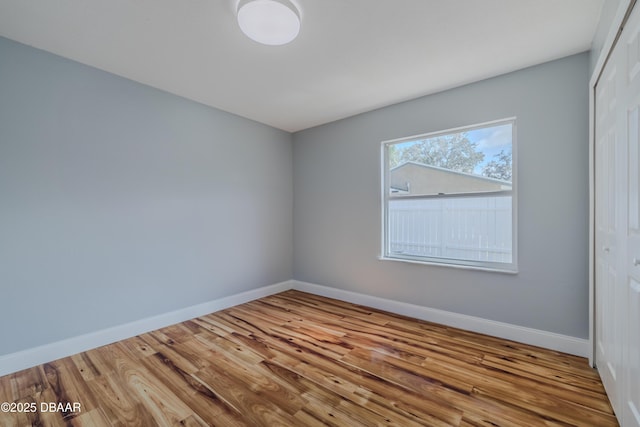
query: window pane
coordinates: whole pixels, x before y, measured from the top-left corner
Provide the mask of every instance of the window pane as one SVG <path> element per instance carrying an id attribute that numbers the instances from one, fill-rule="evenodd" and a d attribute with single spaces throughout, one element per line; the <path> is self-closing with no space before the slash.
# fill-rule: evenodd
<path id="1" fill-rule="evenodd" d="M 512 122 L 507 124 L 427 137 L 394 144 L 388 145 L 389 173 L 390 196 L 415 195 L 430 195 L 511 190 L 512 174 Z"/>
<path id="2" fill-rule="evenodd" d="M 386 143 L 384 152 L 386 157 L 385 186 L 385 254 L 389 257 L 438 262 L 485 266 L 507 265 L 514 268 L 513 168 L 512 163 L 514 120 L 486 124 L 449 132 L 443 132 Z"/>
<path id="3" fill-rule="evenodd" d="M 480 197 L 413 199 L 397 199 L 389 201 L 389 241 L 390 253 L 395 256 L 430 257 L 498 263 L 512 263 L 512 196 L 486 196 Z"/>

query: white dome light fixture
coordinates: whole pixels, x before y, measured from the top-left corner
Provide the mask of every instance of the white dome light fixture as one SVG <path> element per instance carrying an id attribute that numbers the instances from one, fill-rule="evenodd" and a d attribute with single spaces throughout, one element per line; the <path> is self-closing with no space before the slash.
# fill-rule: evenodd
<path id="1" fill-rule="evenodd" d="M 294 40 L 298 35 L 300 28 L 300 15 L 295 5 L 288 0 L 241 0 L 238 5 L 237 15 L 238 23 L 243 33 L 253 40 L 266 45 L 284 45 Z"/>

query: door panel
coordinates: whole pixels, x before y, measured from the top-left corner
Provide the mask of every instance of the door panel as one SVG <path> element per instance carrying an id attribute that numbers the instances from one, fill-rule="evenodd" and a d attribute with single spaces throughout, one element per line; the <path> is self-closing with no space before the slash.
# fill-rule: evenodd
<path id="1" fill-rule="evenodd" d="M 628 335 L 629 339 L 628 343 L 626 367 L 626 376 L 628 380 L 625 389 L 624 421 L 623 425 L 629 427 L 640 427 L 640 281 L 631 278 L 629 285 L 629 313 L 631 313 L 629 320 Z"/>
<path id="2" fill-rule="evenodd" d="M 612 52 L 595 89 L 595 235 L 595 338 L 596 364 L 615 412 L 623 427 L 640 427 L 640 171 L 640 7 L 634 7 L 615 47 Z"/>
<path id="3" fill-rule="evenodd" d="M 622 425 L 626 427 L 640 427 L 640 204 L 640 179 L 638 170 L 640 162 L 640 25 L 640 8 L 635 7 L 625 27 L 621 40 L 625 52 L 620 63 L 625 71 L 624 85 L 621 100 L 621 109 L 626 143 L 625 152 L 627 159 L 624 166 L 627 171 L 625 186 L 626 186 L 627 220 L 625 231 L 625 257 L 622 269 L 625 279 L 625 331 L 626 335 L 622 371 L 624 382 L 622 397 Z"/>
<path id="4" fill-rule="evenodd" d="M 619 312 L 622 301 L 620 293 L 625 288 L 618 286 L 617 261 L 618 252 L 617 241 L 619 218 L 618 198 L 620 182 L 619 173 L 616 163 L 619 159 L 618 138 L 618 122 L 617 118 L 619 85 L 618 68 L 616 62 L 609 62 L 596 89 L 596 162 L 595 166 L 596 186 L 596 232 L 595 236 L 596 294 L 596 363 L 606 389 L 615 411 L 619 412 L 618 397 L 622 386 L 618 380 L 623 354 L 621 348 L 622 339 L 620 319 L 606 314 Z"/>

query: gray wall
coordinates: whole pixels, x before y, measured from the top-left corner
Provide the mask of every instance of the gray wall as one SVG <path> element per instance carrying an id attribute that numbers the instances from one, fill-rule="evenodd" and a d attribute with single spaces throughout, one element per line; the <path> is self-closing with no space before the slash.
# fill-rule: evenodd
<path id="1" fill-rule="evenodd" d="M 0 355 L 78 335 L 290 279 L 292 274 L 292 153 L 290 134 L 0 38 Z"/>
<path id="2" fill-rule="evenodd" d="M 0 337 L 0 355 L 152 316 L 291 278 L 583 338 L 588 337 L 587 232 L 588 194 L 587 86 L 589 54 L 578 55 L 296 133 L 292 150 L 290 134 L 0 38 Z M 380 261 L 380 141 L 512 116 L 518 116 L 519 238 L 520 274 L 512 275 Z"/>
<path id="3" fill-rule="evenodd" d="M 584 53 L 473 84 L 363 114 L 294 134 L 294 278 L 327 286 L 582 338 L 588 338 L 588 91 L 589 54 Z M 380 141 L 504 118 L 517 115 L 519 256 L 519 274 L 513 275 L 379 260 L 381 231 L 380 162 Z"/>

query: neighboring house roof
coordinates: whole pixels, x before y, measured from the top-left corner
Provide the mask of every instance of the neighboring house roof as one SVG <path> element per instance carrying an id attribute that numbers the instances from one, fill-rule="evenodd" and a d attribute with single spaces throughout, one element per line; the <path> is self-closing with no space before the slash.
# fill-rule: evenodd
<path id="1" fill-rule="evenodd" d="M 447 169 L 414 162 L 406 162 L 390 170 L 389 181 L 392 194 L 449 194 L 488 191 L 512 190 L 511 182 Z"/>

